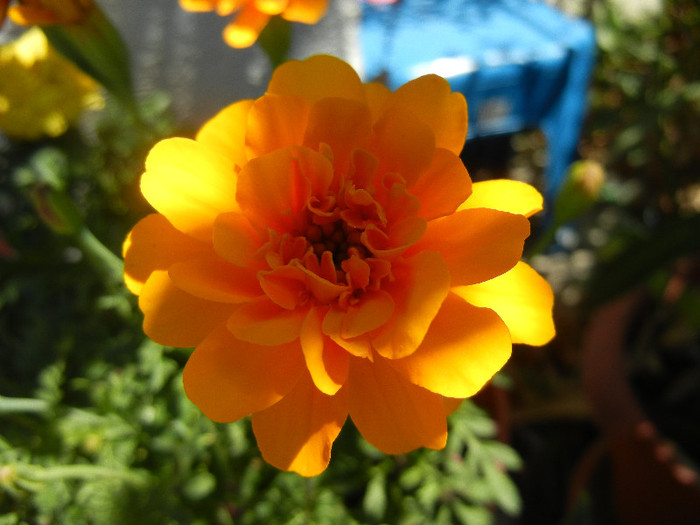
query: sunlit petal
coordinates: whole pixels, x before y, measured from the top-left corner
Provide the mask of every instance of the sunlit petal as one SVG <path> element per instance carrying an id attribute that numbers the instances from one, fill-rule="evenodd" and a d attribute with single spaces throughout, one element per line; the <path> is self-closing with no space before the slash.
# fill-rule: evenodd
<path id="1" fill-rule="evenodd" d="M 195 297 L 181 290 L 173 284 L 166 271 L 156 270 L 150 276 L 143 287 L 139 299 L 139 307 L 144 315 L 143 329 L 147 336 L 157 343 L 167 346 L 192 347 L 198 344 L 217 327 L 223 325 L 236 308 L 234 305 L 212 302 Z"/>
<path id="2" fill-rule="evenodd" d="M 146 199 L 172 223 L 178 230 L 210 243 L 213 221 L 219 213 L 236 210 L 236 178 L 234 165 L 232 160 L 195 141 L 179 138 L 163 140 L 155 145 L 146 159 L 146 170 L 141 179 L 141 190 Z"/>
<path id="3" fill-rule="evenodd" d="M 300 340 L 305 359 L 306 365 L 317 388 L 322 392 L 329 395 L 334 395 L 346 381 L 348 373 L 349 357 L 347 352 L 322 333 L 321 327 L 325 308 L 312 308 L 305 319 L 301 329 Z"/>
<path id="4" fill-rule="evenodd" d="M 237 340 L 226 328 L 220 328 L 207 337 L 194 351 L 187 362 L 183 374 L 183 382 L 187 396 L 194 403 L 211 419 L 218 422 L 231 422 L 268 407 L 277 402 L 292 389 L 302 375 L 304 364 L 297 343 L 277 346 L 260 346 Z"/>
<path id="5" fill-rule="evenodd" d="M 281 307 L 266 298 L 262 298 L 243 305 L 234 311 L 228 320 L 227 327 L 238 339 L 260 345 L 276 345 L 288 343 L 298 339 L 305 314 L 305 310 L 288 310 Z"/>
<path id="6" fill-rule="evenodd" d="M 350 416 L 364 438 L 381 451 L 391 454 L 405 453 L 420 447 L 439 449 L 445 446 L 447 433 L 446 418 L 441 396 L 437 395 L 411 383 L 390 366 L 390 362 L 376 355 L 373 362 L 360 358 L 352 358 L 348 383 L 349 408 Z"/>
<path id="7" fill-rule="evenodd" d="M 408 357 L 391 361 L 391 365 L 411 382 L 443 396 L 460 398 L 469 397 L 481 389 L 506 362 L 511 353 L 511 339 L 507 328 L 498 315 L 491 310 L 472 306 L 456 295 L 449 294 L 430 327 L 420 347 Z"/>
<path id="8" fill-rule="evenodd" d="M 552 313 L 554 299 L 551 287 L 537 272 L 524 262 L 519 262 L 513 269 L 498 277 L 476 285 L 457 287 L 452 290 L 473 305 L 486 307 L 495 311 L 507 325 L 514 343 L 522 343 L 535 346 L 543 345 L 550 341 L 555 335 Z"/>
<path id="9" fill-rule="evenodd" d="M 516 214 L 520 214 L 528 217 L 543 209 L 543 197 L 533 186 L 519 181 L 504 179 L 496 179 L 474 183 L 471 195 L 459 206 L 459 210 L 475 208 L 490 208 Z"/>
<path id="10" fill-rule="evenodd" d="M 426 171 L 422 173 L 410 191 L 420 199 L 421 205 L 419 212 L 420 216 L 429 220 L 448 215 L 454 213 L 471 193 L 472 185 L 469 175 L 461 159 L 453 153 L 448 150 L 437 148 L 431 164 Z"/>
<path id="11" fill-rule="evenodd" d="M 177 262 L 169 268 L 169 275 L 173 283 L 182 290 L 194 296 L 211 301 L 229 303 L 243 303 L 263 294 L 259 283 L 256 270 L 235 266 L 215 255 L 211 254 Z"/>
<path id="12" fill-rule="evenodd" d="M 334 396 L 325 395 L 317 390 L 308 375 L 304 375 L 289 394 L 277 403 L 266 410 L 253 414 L 252 419 L 253 430 L 264 459 L 277 468 L 296 472 L 304 476 L 314 476 L 324 471 L 330 460 L 332 446 L 340 431 L 347 417 L 347 397 L 343 389 Z"/>
<path id="13" fill-rule="evenodd" d="M 248 114 L 253 104 L 254 100 L 244 100 L 230 105 L 222 110 L 210 120 L 201 128 L 196 137 L 197 141 L 215 150 L 220 154 L 231 159 L 234 165 L 241 166 L 246 162 L 245 143 L 248 119 Z"/>

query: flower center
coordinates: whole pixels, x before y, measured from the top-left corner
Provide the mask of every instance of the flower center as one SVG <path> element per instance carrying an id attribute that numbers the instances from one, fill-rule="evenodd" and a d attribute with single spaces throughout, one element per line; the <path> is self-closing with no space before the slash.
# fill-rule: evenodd
<path id="1" fill-rule="evenodd" d="M 369 252 L 361 242 L 362 230 L 351 226 L 343 220 L 337 220 L 320 225 L 318 224 L 311 224 L 307 229 L 305 236 L 319 260 L 326 250 L 331 253 L 336 268 L 340 268 L 342 262 L 354 255 L 363 259 L 369 256 Z"/>

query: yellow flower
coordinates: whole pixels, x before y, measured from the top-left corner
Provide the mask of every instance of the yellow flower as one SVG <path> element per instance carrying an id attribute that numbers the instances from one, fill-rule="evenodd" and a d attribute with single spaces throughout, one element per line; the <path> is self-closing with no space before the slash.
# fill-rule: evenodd
<path id="1" fill-rule="evenodd" d="M 65 132 L 70 124 L 74 123 L 85 109 L 101 107 L 102 101 L 97 84 L 51 48 L 41 29 L 31 28 L 15 41 L 0 47 L 0 116 L 0 130 L 10 137 L 26 140 L 35 140 L 45 136 L 58 136 Z"/>
<path id="2" fill-rule="evenodd" d="M 348 415 L 368 442 L 386 453 L 403 453 L 420 447 L 443 448 L 447 433 L 446 416 L 459 400 L 477 392 L 508 360 L 513 342 L 543 345 L 553 336 L 551 287 L 519 258 L 530 229 L 527 216 L 541 209 L 542 197 L 531 185 L 505 180 L 472 183 L 459 157 L 467 132 L 466 102 L 445 80 L 432 74 L 410 82 L 393 93 L 377 83 L 363 84 L 350 66 L 331 56 L 318 56 L 285 63 L 275 71 L 265 95 L 228 106 L 203 126 L 195 140 L 173 138 L 160 142 L 150 151 L 141 183 L 142 193 L 158 212 L 139 221 L 124 243 L 125 282 L 139 297 L 146 334 L 160 344 L 195 348 L 183 372 L 186 395 L 211 419 L 224 423 L 252 414 L 253 429 L 264 459 L 277 467 L 310 476 L 326 469 L 333 443 Z"/>
<path id="3" fill-rule="evenodd" d="M 9 16 L 12 21 L 20 25 L 51 25 L 55 24 L 66 25 L 78 23 L 82 22 L 95 8 L 94 0 L 19 0 L 19 4 L 9 7 Z M 9 4 L 9 0 L 5 0 L 5 4 Z"/>
<path id="4" fill-rule="evenodd" d="M 237 48 L 244 48 L 253 45 L 261 32 L 268 22 L 271 16 L 279 15 L 287 21 L 309 24 L 315 24 L 324 16 L 327 6 L 327 0 L 180 0 L 180 4 L 183 9 L 196 12 L 216 10 L 219 15 L 224 16 L 236 13 L 235 17 L 224 30 L 224 39 L 231 46 Z"/>

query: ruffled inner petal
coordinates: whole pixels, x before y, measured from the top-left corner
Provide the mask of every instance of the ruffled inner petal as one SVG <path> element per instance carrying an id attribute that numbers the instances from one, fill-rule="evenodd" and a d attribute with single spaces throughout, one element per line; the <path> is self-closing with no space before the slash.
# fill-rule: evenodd
<path id="1" fill-rule="evenodd" d="M 552 316 L 554 296 L 550 285 L 537 272 L 524 262 L 519 262 L 513 269 L 498 277 L 480 284 L 453 288 L 455 293 L 473 305 L 492 309 L 501 317 L 509 329 L 513 342 L 537 346 L 545 344 L 555 336 L 555 329 Z"/>
<path id="2" fill-rule="evenodd" d="M 410 356 L 392 361 L 391 365 L 411 382 L 443 396 L 458 398 L 468 397 L 480 390 L 507 361 L 510 356 L 512 345 L 508 329 L 498 315 L 489 309 L 472 306 L 455 294 L 449 294 L 430 327 L 420 347 Z"/>
<path id="3" fill-rule="evenodd" d="M 211 253 L 211 255 L 202 256 L 175 263 L 169 270 L 169 275 L 173 283 L 182 290 L 196 297 L 211 301 L 227 303 L 244 303 L 263 294 L 255 270 L 236 266 Z"/>
<path id="4" fill-rule="evenodd" d="M 392 296 L 396 305 L 393 317 L 373 335 L 372 344 L 376 351 L 385 357 L 395 359 L 407 356 L 414 352 L 420 345 L 449 291 L 450 285 L 450 277 L 448 269 L 441 256 L 437 252 L 424 251 L 407 260 L 401 265 L 396 264 L 394 270 L 395 280 L 384 287 Z"/>
<path id="5" fill-rule="evenodd" d="M 271 347 L 255 345 L 238 340 L 225 328 L 220 328 L 207 337 L 194 351 L 184 368 L 183 377 L 184 388 L 189 399 L 202 410 L 207 417 L 218 422 L 231 422 L 268 407 L 277 402 L 293 388 L 303 371 L 303 360 L 297 344 L 290 344 Z"/>
<path id="6" fill-rule="evenodd" d="M 304 320 L 301 331 L 300 340 L 305 359 L 306 365 L 317 388 L 322 392 L 328 395 L 335 395 L 346 381 L 348 373 L 349 359 L 348 353 L 322 333 L 321 326 L 325 308 L 312 308 Z"/>
<path id="7" fill-rule="evenodd" d="M 332 446 L 340 431 L 347 417 L 347 398 L 343 389 L 333 396 L 325 395 L 317 390 L 310 378 L 306 375 L 301 378 L 292 391 L 276 404 L 263 411 L 254 413 L 252 417 L 252 426 L 259 447 L 265 461 L 282 470 L 294 471 L 304 476 L 315 476 L 324 471 L 330 460 Z"/>
<path id="8" fill-rule="evenodd" d="M 445 446 L 447 434 L 446 416 L 441 396 L 437 395 L 411 383 L 391 367 L 390 362 L 376 355 L 373 362 L 360 358 L 352 358 L 348 383 L 349 411 L 353 422 L 366 440 L 383 452 L 390 454 L 406 453 L 420 447 L 439 449 Z"/>
<path id="9" fill-rule="evenodd" d="M 303 320 L 306 314 L 306 310 L 287 310 L 276 304 L 269 299 L 265 297 L 243 305 L 234 311 L 228 320 L 227 326 L 236 338 L 255 344 L 270 346 L 288 343 L 296 340 L 299 336 Z"/>

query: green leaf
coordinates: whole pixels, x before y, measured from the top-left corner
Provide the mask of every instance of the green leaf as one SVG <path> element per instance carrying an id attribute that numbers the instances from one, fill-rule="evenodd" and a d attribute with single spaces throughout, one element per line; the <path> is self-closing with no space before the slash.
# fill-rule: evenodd
<path id="1" fill-rule="evenodd" d="M 260 34 L 257 41 L 260 46 L 269 58 L 271 66 L 275 68 L 287 60 L 291 42 L 291 26 L 290 22 L 278 16 L 273 16 Z"/>
<path id="2" fill-rule="evenodd" d="M 187 482 L 183 488 L 184 493 L 187 498 L 194 501 L 202 500 L 203 499 L 213 492 L 216 486 L 216 479 L 210 472 L 204 471 L 196 474 L 191 478 Z"/>
<path id="3" fill-rule="evenodd" d="M 379 520 L 385 515 L 387 503 L 386 484 L 386 476 L 383 471 L 376 469 L 373 475 L 368 482 L 363 501 L 363 511 L 374 520 Z"/>
<path id="4" fill-rule="evenodd" d="M 490 487 L 496 503 L 505 513 L 511 516 L 517 515 L 521 509 L 521 501 L 520 496 L 514 483 L 508 475 L 494 464 L 484 464 L 484 476 Z"/>

